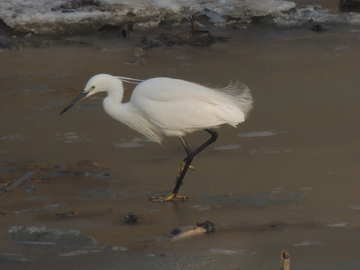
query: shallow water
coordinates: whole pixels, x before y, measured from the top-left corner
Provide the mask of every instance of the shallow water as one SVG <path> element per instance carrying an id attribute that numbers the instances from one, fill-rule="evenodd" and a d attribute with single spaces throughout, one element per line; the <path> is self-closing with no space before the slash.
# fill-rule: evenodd
<path id="1" fill-rule="evenodd" d="M 305 28 L 289 29 L 265 29 L 253 26 L 244 29 L 212 30 L 217 34 L 230 37 L 229 41 L 205 47 L 164 47 L 143 51 L 135 49 L 141 36 L 124 39 L 104 37 L 81 37 L 91 40 L 95 45 L 87 47 L 64 46 L 1 52 L 0 84 L 0 180 L 18 179 L 30 170 L 38 170 L 36 177 L 0 196 L 1 227 L 0 234 L 0 269 L 116 269 L 252 269 L 279 269 L 281 250 L 290 252 L 292 269 L 358 269 L 360 264 L 358 239 L 360 235 L 359 226 L 359 129 L 357 125 L 360 111 L 358 47 L 360 28 L 329 25 L 326 31 L 318 33 Z M 59 112 L 81 91 L 89 78 L 98 72 L 144 79 L 159 76 L 175 77 L 213 86 L 224 86 L 232 80 L 239 80 L 250 87 L 256 104 L 249 118 L 236 129 L 226 126 L 219 128 L 219 140 L 194 159 L 195 171 L 189 171 L 179 193 L 191 197 L 189 202 L 152 203 L 147 199 L 150 195 L 173 190 L 179 162 L 186 156 L 178 138 L 167 138 L 162 146 L 149 142 L 137 133 L 107 116 L 101 107 L 102 96 L 84 100 L 60 117 Z M 9 234 L 9 228 L 17 225 L 45 227 L 52 229 L 73 229 L 96 239 L 97 245 L 90 247 L 72 245 L 68 246 L 54 245 L 49 246 L 16 244 Z M 171 232 L 176 227 L 208 221 L 217 224 L 218 232 L 169 243 L 154 243 L 151 238 Z M 187 136 L 188 143 L 194 148 L 208 138 L 208 133 L 198 132 Z M 124 223 L 123 219 L 131 210 L 144 218 L 134 225 Z M 54 215 L 74 211 L 77 215 L 64 218 Z M 125 100 L 129 98 L 133 86 L 127 85 Z M 95 160 L 97 166 L 84 160 Z M 66 172 L 52 175 L 54 171 Z"/>

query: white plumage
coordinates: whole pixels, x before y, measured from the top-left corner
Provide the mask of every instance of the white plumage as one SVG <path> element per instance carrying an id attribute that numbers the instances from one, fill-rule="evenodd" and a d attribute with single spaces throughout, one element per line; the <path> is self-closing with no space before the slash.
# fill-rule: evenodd
<path id="1" fill-rule="evenodd" d="M 216 140 L 217 134 L 212 128 L 216 128 L 223 124 L 228 124 L 234 127 L 243 121 L 252 107 L 253 101 L 249 90 L 245 85 L 231 84 L 224 88 L 218 89 L 209 88 L 198 84 L 182 80 L 162 77 L 149 79 L 144 81 L 122 77 L 117 77 L 105 74 L 99 74 L 89 80 L 84 91 L 67 106 L 61 113 L 62 114 L 80 100 L 100 92 L 107 92 L 107 96 L 103 102 L 104 110 L 112 117 L 144 135 L 155 142 L 161 143 L 164 136 L 175 136 L 180 137 L 189 156 L 184 161 L 190 165 L 192 158 L 207 146 Z M 197 150 L 192 152 L 183 139 L 185 134 L 204 129 L 212 134 L 212 138 Z M 122 103 L 124 90 L 122 82 L 139 83 L 134 90 L 129 103 Z M 182 171 L 184 177 L 187 168 Z"/>

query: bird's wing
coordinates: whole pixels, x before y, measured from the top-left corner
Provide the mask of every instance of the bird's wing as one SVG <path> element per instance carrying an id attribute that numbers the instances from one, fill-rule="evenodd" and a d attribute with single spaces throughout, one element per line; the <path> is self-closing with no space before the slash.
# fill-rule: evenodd
<path id="1" fill-rule="evenodd" d="M 215 127 L 225 123 L 235 125 L 244 120 L 244 115 L 238 107 L 230 101 L 213 90 L 200 85 L 180 80 L 161 78 L 156 78 L 145 82 L 139 85 L 134 92 L 131 101 L 144 116 L 150 121 L 163 130 L 164 134 L 171 134 L 181 136 L 186 133 L 205 128 Z"/>

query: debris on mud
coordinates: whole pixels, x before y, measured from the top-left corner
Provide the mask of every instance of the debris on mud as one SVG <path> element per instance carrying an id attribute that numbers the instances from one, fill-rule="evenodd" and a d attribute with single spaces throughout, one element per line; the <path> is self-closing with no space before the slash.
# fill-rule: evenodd
<path id="1" fill-rule="evenodd" d="M 340 8 L 344 8 L 359 9 L 360 7 L 360 1 L 352 0 L 340 0 L 339 5 Z"/>
<path id="2" fill-rule="evenodd" d="M 214 43 L 218 41 L 224 41 L 228 39 L 225 37 L 216 36 L 212 35 L 209 31 L 196 29 L 195 24 L 195 18 L 193 14 L 190 18 L 191 30 L 185 31 L 181 33 L 168 36 L 162 33 L 156 37 L 144 37 L 141 42 L 143 49 L 147 49 L 160 46 L 172 46 L 183 45 L 187 44 L 193 46 L 209 46 Z"/>
<path id="3" fill-rule="evenodd" d="M 171 46 L 187 44 L 194 46 L 209 46 L 214 43 L 218 40 L 224 40 L 227 38 L 220 37 L 216 37 L 212 35 L 211 35 L 209 31 L 193 30 L 189 30 L 191 31 L 186 31 L 179 34 L 176 34 L 171 36 L 166 39 L 165 44 L 167 46 Z"/>
<path id="4" fill-rule="evenodd" d="M 175 241 L 194 236 L 202 235 L 208 232 L 213 232 L 217 229 L 215 229 L 215 224 L 209 221 L 200 224 L 194 225 L 189 225 L 180 227 L 173 230 L 168 234 L 163 235 L 155 238 L 156 241 Z"/>
<path id="5" fill-rule="evenodd" d="M 107 167 L 102 165 L 98 162 L 93 160 L 85 160 L 85 163 L 87 163 L 95 167 L 105 169 L 113 169 L 115 168 Z"/>
<path id="6" fill-rule="evenodd" d="M 323 25 L 317 24 L 310 27 L 312 28 L 309 28 L 313 31 L 318 32 L 322 32 L 327 30 L 321 26 Z"/>
<path id="7" fill-rule="evenodd" d="M 5 188 L 10 185 L 13 181 L 14 181 L 16 180 L 1 179 L 0 182 L 0 188 Z M 1 195 L 1 190 L 0 193 Z"/>
<path id="8" fill-rule="evenodd" d="M 99 178 L 109 177 L 111 175 L 105 171 L 99 171 L 99 169 L 109 170 L 113 168 L 102 166 L 98 162 L 91 160 L 86 160 L 84 161 L 76 161 L 75 170 L 64 170 L 65 166 L 55 166 L 47 164 L 33 165 L 22 168 L 13 169 L 6 172 L 9 176 L 0 177 L 0 195 L 6 193 L 11 190 L 25 183 L 28 183 L 27 187 L 24 190 L 27 192 L 33 192 L 37 190 L 33 182 L 38 182 L 47 181 L 59 176 L 70 175 Z M 17 179 L 18 175 L 24 171 L 28 171 L 23 176 Z M 11 175 L 15 174 L 16 176 Z"/>
<path id="9" fill-rule="evenodd" d="M 207 232 L 212 232 L 216 231 L 216 227 L 214 223 L 209 221 L 207 221 L 203 223 L 198 224 L 200 223 L 197 223 L 197 226 L 201 227 L 205 229 L 206 229 Z"/>
<path id="10" fill-rule="evenodd" d="M 57 217 L 64 218 L 77 216 L 79 213 L 74 211 L 69 211 L 71 212 L 59 213 L 58 213 L 53 214 Z"/>
<path id="11" fill-rule="evenodd" d="M 126 215 L 124 219 L 124 222 L 127 223 L 136 223 L 138 222 L 140 217 L 142 217 L 140 216 L 142 215 L 138 216 L 132 211 Z"/>
<path id="12" fill-rule="evenodd" d="M 17 244 L 32 245 L 49 245 L 72 246 L 91 246 L 95 245 L 96 241 L 93 237 L 84 235 L 77 230 L 67 229 L 49 229 L 44 226 L 39 227 L 31 226 L 14 226 L 9 229 L 10 238 L 13 242 Z"/>
<path id="13" fill-rule="evenodd" d="M 10 185 L 6 186 L 3 190 L 0 191 L 0 194 L 5 193 L 21 184 L 26 181 L 30 179 L 31 177 L 37 173 L 37 170 L 34 170 L 27 173 L 23 176 Z"/>

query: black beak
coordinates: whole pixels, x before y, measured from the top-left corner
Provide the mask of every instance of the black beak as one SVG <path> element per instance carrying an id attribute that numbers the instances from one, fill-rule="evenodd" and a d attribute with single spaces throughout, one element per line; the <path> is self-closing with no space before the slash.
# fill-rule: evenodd
<path id="1" fill-rule="evenodd" d="M 89 93 L 87 92 L 83 92 L 79 95 L 69 104 L 61 111 L 60 115 L 67 111 L 69 109 L 76 103 L 83 98 L 87 96 L 86 95 Z"/>

